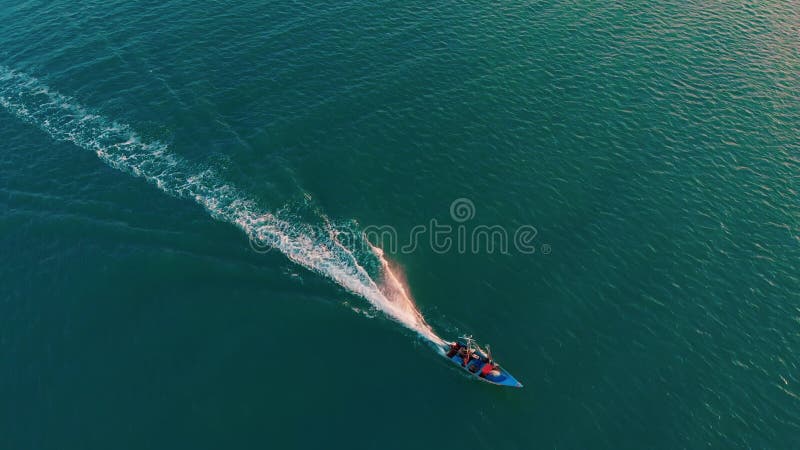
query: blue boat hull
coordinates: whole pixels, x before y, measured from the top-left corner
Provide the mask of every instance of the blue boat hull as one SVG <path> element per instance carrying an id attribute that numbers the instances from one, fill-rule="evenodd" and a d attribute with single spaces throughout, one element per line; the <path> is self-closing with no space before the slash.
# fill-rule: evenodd
<path id="1" fill-rule="evenodd" d="M 487 363 L 483 361 L 486 355 L 478 354 L 483 358 L 479 359 L 473 359 L 465 366 L 463 363 L 463 358 L 457 354 L 448 358 L 445 353 L 445 357 L 472 376 L 482 381 L 497 385 L 521 388 L 523 385 L 510 374 L 501 367 L 497 366 L 496 368 L 500 373 L 497 375 L 488 374 L 483 377 L 479 375 L 483 366 Z"/>

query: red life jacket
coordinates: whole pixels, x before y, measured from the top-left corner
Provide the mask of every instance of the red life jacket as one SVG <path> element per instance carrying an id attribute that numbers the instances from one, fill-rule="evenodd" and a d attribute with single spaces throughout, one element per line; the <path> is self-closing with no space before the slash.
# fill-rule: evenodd
<path id="1" fill-rule="evenodd" d="M 452 358 L 458 351 L 460 349 L 460 345 L 457 343 L 453 343 L 450 347 L 450 349 L 447 354 L 448 359 L 449 358 Z"/>
<path id="2" fill-rule="evenodd" d="M 487 363 L 489 362 L 485 363 L 480 372 L 480 377 L 484 377 L 490 373 L 495 367 L 496 366 L 492 363 Z"/>

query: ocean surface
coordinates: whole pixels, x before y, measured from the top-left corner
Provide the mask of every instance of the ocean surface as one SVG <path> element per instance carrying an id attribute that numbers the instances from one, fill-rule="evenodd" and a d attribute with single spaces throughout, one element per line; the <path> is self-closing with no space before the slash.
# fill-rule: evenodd
<path id="1" fill-rule="evenodd" d="M 525 2 L 374 2 L 19 1 L 0 2 L 0 449 L 346 448 L 351 449 L 548 449 L 800 448 L 800 8 L 795 1 Z M 500 388 L 472 379 L 440 356 L 437 344 L 468 333 L 491 345 L 496 359 L 526 386 L 522 389 Z M 469 240 L 480 227 L 500 233 L 495 248 Z M 522 244 L 514 237 L 521 228 L 532 232 Z M 431 229 L 447 230 L 435 243 Z"/>

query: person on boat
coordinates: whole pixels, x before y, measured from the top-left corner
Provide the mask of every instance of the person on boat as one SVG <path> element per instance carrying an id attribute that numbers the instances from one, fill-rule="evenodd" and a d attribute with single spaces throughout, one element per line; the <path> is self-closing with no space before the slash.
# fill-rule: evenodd
<path id="1" fill-rule="evenodd" d="M 447 355 L 448 358 L 451 358 L 456 355 L 462 347 L 461 344 L 456 341 L 451 344 L 448 352 Z"/>
<path id="2" fill-rule="evenodd" d="M 474 352 L 473 350 L 468 348 L 463 347 L 459 350 L 458 354 L 462 357 L 462 367 L 466 367 L 466 366 L 470 361 L 470 359 L 474 356 Z"/>

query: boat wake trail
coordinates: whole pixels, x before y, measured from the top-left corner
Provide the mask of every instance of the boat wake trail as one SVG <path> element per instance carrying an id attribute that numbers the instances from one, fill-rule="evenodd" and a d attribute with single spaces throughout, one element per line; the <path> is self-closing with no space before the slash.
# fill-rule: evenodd
<path id="1" fill-rule="evenodd" d="M 116 169 L 146 180 L 170 195 L 194 200 L 201 205 L 216 219 L 234 224 L 243 230 L 251 240 L 268 244 L 296 263 L 333 280 L 345 289 L 368 300 L 374 307 L 436 345 L 444 342 L 425 321 L 405 287 L 380 250 L 370 245 L 371 254 L 380 262 L 381 272 L 376 281 L 361 264 L 352 250 L 340 242 L 335 229 L 325 217 L 322 227 L 287 220 L 259 207 L 257 201 L 219 177 L 213 169 L 196 166 L 170 150 L 167 145 L 157 141 L 146 142 L 128 125 L 110 120 L 83 107 L 74 99 L 51 90 L 38 79 L 0 65 L 0 105 L 22 121 L 36 126 L 56 140 L 68 142 L 95 153 L 102 161 Z"/>

